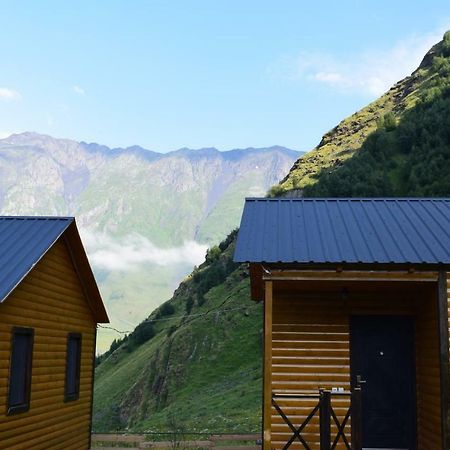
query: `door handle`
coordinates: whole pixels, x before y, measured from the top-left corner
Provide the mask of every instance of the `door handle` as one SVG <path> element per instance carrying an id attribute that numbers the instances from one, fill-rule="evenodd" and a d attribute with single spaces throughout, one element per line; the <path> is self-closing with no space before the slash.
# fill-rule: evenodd
<path id="1" fill-rule="evenodd" d="M 357 375 L 356 378 L 356 383 L 357 387 L 361 387 L 362 384 L 366 384 L 366 380 L 363 380 L 361 375 Z"/>

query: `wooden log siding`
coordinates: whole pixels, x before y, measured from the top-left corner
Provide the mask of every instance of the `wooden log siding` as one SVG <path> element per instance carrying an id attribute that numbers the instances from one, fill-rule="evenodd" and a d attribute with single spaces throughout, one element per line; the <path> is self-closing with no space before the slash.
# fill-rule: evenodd
<path id="1" fill-rule="evenodd" d="M 307 295 L 301 297 L 279 296 L 275 294 L 273 305 L 272 383 L 272 390 L 276 393 L 317 393 L 320 388 L 342 387 L 348 391 L 350 387 L 349 336 L 348 323 L 345 310 L 337 308 L 333 300 L 308 299 Z M 279 399 L 277 402 L 294 424 L 298 428 L 317 403 L 317 399 Z M 272 408 L 272 448 L 281 449 L 293 433 L 274 408 Z M 301 434 L 313 449 L 319 449 L 319 415 L 317 414 Z M 338 417 L 342 418 L 349 406 L 348 399 L 343 398 L 332 401 Z M 290 448 L 303 448 L 297 440 Z M 332 423 L 332 434 L 337 428 Z"/>
<path id="2" fill-rule="evenodd" d="M 89 448 L 92 393 L 92 369 L 95 341 L 95 325 L 93 317 L 84 296 L 83 291 L 64 242 L 60 239 L 48 252 L 30 273 L 0 307 L 0 449 L 85 449 Z M 13 326 L 23 326 L 35 328 L 30 408 L 28 412 L 10 416 L 6 415 L 8 388 L 11 330 Z M 80 395 L 79 400 L 64 402 L 64 394 L 67 338 L 68 332 L 78 332 L 82 334 L 82 348 L 80 382 Z"/>
<path id="3" fill-rule="evenodd" d="M 447 415 L 447 427 L 446 431 L 447 437 L 447 445 L 449 445 L 450 439 L 450 371 L 447 375 L 449 390 L 447 393 L 447 403 L 449 410 L 448 408 Z M 449 343 L 448 347 L 449 351 L 449 368 L 450 366 L 450 272 L 448 273 L 447 274 L 447 287 L 448 309 L 448 318 L 449 338 Z"/>
<path id="4" fill-rule="evenodd" d="M 352 294 L 346 302 L 328 294 L 318 295 L 316 291 L 310 293 L 298 291 L 287 292 L 276 288 L 280 285 L 275 280 L 273 300 L 272 349 L 272 391 L 276 393 L 318 393 L 318 389 L 344 388 L 350 390 L 350 347 L 349 318 L 350 314 L 412 315 L 420 319 L 416 321 L 417 394 L 418 414 L 418 450 L 441 450 L 440 433 L 439 358 L 436 291 L 431 287 L 422 289 L 416 296 L 414 288 L 403 293 L 399 291 L 390 294 L 388 288 L 385 293 L 375 296 L 368 290 Z M 276 401 L 298 428 L 317 402 L 313 399 L 280 399 Z M 293 434 L 274 407 L 271 411 L 271 448 L 280 450 Z M 301 434 L 312 449 L 319 449 L 319 418 L 318 414 Z M 333 406 L 340 421 L 349 407 L 348 397 L 333 398 Z M 303 449 L 302 445 L 296 441 L 290 448 Z M 346 435 L 350 438 L 350 422 L 346 428 Z M 332 436 L 336 434 L 336 428 L 332 421 Z M 449 281 L 449 314 L 450 318 L 450 285 Z M 343 443 L 335 448 L 344 449 Z"/>

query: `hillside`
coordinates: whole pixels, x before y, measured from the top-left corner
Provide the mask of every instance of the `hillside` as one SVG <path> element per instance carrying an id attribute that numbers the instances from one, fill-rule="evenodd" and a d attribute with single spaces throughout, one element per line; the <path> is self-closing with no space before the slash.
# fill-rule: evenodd
<path id="1" fill-rule="evenodd" d="M 262 308 L 249 300 L 248 272 L 244 268 L 233 264 L 234 234 L 228 239 L 209 253 L 207 259 L 188 279 L 181 283 L 171 300 L 156 310 L 124 340 L 114 343 L 116 350 L 103 356 L 96 373 L 94 420 L 94 426 L 97 431 L 128 428 L 139 430 L 155 430 L 168 429 L 167 418 L 175 413 L 178 421 L 194 431 L 214 430 L 233 431 L 258 430 L 259 414 L 255 405 L 259 402 L 261 378 Z"/>
<path id="2" fill-rule="evenodd" d="M 127 341 L 116 343 L 100 363 L 96 372 L 94 420 L 97 431 L 129 427 L 134 430 L 167 429 L 171 412 L 176 412 L 179 421 L 191 430 L 232 431 L 247 431 L 260 430 L 261 342 L 262 322 L 260 306 L 249 302 L 248 277 L 245 266 L 234 267 L 231 260 L 235 237 L 231 234 L 222 246 L 222 250 L 211 249 L 205 262 L 177 290 L 164 311 L 172 311 L 170 318 L 162 315 L 161 309 L 149 318 L 150 323 L 156 316 L 165 320 L 154 322 L 150 338 L 142 340 L 136 348 Z M 419 69 L 369 106 L 344 121 L 323 138 L 321 144 L 298 161 L 281 184 L 270 191 L 272 195 L 368 196 L 379 195 L 450 195 L 450 93 L 450 34 L 446 33 L 444 42 L 439 43 L 426 55 Z M 246 309 L 223 312 L 224 305 Z M 185 312 L 190 311 L 190 317 L 180 318 Z M 222 272 L 217 267 L 229 268 Z"/>
<path id="3" fill-rule="evenodd" d="M 288 190 L 305 188 L 304 196 L 395 196 L 444 195 L 450 193 L 448 175 L 449 145 L 447 129 L 449 124 L 448 117 L 448 89 L 450 85 L 450 32 L 446 32 L 444 40 L 434 46 L 425 56 L 419 67 L 408 77 L 398 82 L 386 93 L 366 107 L 341 122 L 324 136 L 318 146 L 298 160 L 274 192 L 280 194 Z M 434 178 L 439 186 L 430 187 Z M 320 186 L 312 187 L 319 181 Z"/>
<path id="4" fill-rule="evenodd" d="M 238 225 L 244 197 L 248 195 L 263 195 L 270 185 L 280 180 L 300 153 L 280 147 L 239 149 L 223 152 L 210 148 L 197 150 L 183 149 L 163 154 L 150 151 L 137 146 L 124 149 L 91 144 L 32 133 L 21 133 L 0 141 L 0 215 L 75 215 L 114 328 L 130 331 L 155 308 L 170 297 L 182 278 L 203 260 L 207 246 L 218 241 Z M 103 331 L 99 337 L 99 350 L 106 350 L 116 334 Z"/>

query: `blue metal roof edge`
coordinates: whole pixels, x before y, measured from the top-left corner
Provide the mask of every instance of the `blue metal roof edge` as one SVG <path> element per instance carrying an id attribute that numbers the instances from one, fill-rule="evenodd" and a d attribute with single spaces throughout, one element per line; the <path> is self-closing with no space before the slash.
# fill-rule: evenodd
<path id="1" fill-rule="evenodd" d="M 0 220 L 2 219 L 6 219 L 16 220 L 14 219 L 23 220 L 56 220 L 54 221 L 61 220 L 71 220 L 71 221 L 75 220 L 75 216 L 31 216 L 33 215 L 25 216 L 6 216 L 0 215 Z"/>
<path id="2" fill-rule="evenodd" d="M 375 203 L 379 202 L 392 203 L 401 202 L 414 203 L 444 203 L 447 207 L 450 202 L 450 197 L 437 197 L 433 198 L 427 197 L 370 197 L 352 198 L 322 197 L 306 198 L 302 197 L 286 198 L 280 197 L 276 198 L 258 197 L 246 197 L 245 202 L 246 206 L 254 202 L 269 203 L 298 203 L 321 202 L 331 203 L 338 202 L 349 203 L 366 202 Z M 264 263 L 283 263 L 306 264 L 331 264 L 342 263 L 346 264 L 371 265 L 376 264 L 380 265 L 391 264 L 402 264 L 397 261 L 392 261 L 389 263 L 385 261 L 348 261 L 341 260 L 337 261 L 325 260 L 318 261 L 314 260 L 299 260 L 277 261 L 270 259 L 248 258 L 247 249 L 250 246 L 248 240 L 250 239 L 246 214 L 249 214 L 245 207 L 241 217 L 240 230 L 238 234 L 235 253 L 233 257 L 234 261 L 240 263 L 249 263 L 253 262 Z M 443 262 L 429 262 L 423 261 L 424 264 L 432 264 L 444 267 L 449 265 L 447 261 Z"/>
<path id="3" fill-rule="evenodd" d="M 0 304 L 4 302 L 9 296 L 26 277 L 36 265 L 46 254 L 49 250 L 64 233 L 70 225 L 72 223 L 75 221 L 75 217 L 66 217 L 44 216 L 0 216 L 0 220 L 12 220 L 16 219 L 23 220 L 58 220 L 67 222 L 66 226 L 59 232 L 47 247 L 41 254 L 30 266 L 17 280 L 0 299 Z"/>
<path id="4" fill-rule="evenodd" d="M 372 201 L 422 201 L 426 202 L 435 201 L 450 201 L 450 197 L 246 197 L 244 201 Z"/>

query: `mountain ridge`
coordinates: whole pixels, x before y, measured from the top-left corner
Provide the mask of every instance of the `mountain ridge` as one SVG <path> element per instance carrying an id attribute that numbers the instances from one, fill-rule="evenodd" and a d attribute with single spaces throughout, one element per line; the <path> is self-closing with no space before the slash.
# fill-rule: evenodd
<path id="1" fill-rule="evenodd" d="M 179 155 L 192 156 L 197 155 L 201 156 L 211 154 L 219 154 L 226 156 L 233 154 L 245 155 L 245 153 L 255 153 L 276 151 L 280 151 L 293 156 L 299 156 L 305 152 L 274 144 L 266 147 L 242 147 L 220 150 L 215 147 L 203 147 L 197 148 L 183 147 L 178 149 L 166 151 L 165 152 L 148 149 L 137 144 L 125 147 L 110 147 L 106 145 L 95 142 L 78 141 L 74 139 L 61 138 L 57 138 L 48 134 L 31 131 L 23 131 L 25 132 L 15 133 L 1 139 L 0 142 L 15 145 L 20 144 L 43 143 L 47 140 L 58 142 L 63 142 L 73 144 L 77 144 L 87 150 L 96 151 L 114 156 L 121 154 L 129 154 L 144 155 L 148 153 L 150 156 L 161 157 L 169 157 L 175 155 Z"/>
<path id="2" fill-rule="evenodd" d="M 216 242 L 238 225 L 244 197 L 251 194 L 263 195 L 272 183 L 279 181 L 299 154 L 279 147 L 268 149 L 237 150 L 228 152 L 187 150 L 163 154 L 152 153 L 136 145 L 127 149 L 114 149 L 98 144 L 85 144 L 69 139 L 60 139 L 38 133 L 28 132 L 0 140 L 0 215 L 48 215 L 75 216 L 112 320 L 112 327 L 122 330 L 132 329 L 155 308 L 170 297 L 179 283 L 203 258 L 206 247 Z M 114 337 L 112 331 L 99 333 L 99 349 L 105 351 Z"/>

